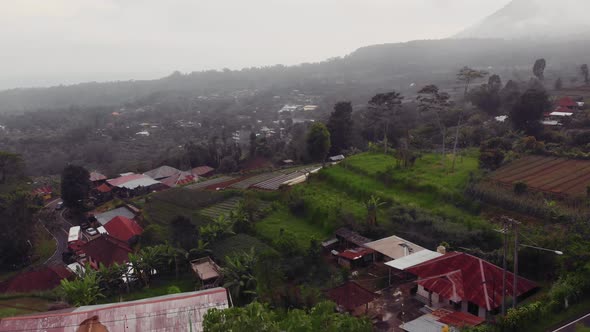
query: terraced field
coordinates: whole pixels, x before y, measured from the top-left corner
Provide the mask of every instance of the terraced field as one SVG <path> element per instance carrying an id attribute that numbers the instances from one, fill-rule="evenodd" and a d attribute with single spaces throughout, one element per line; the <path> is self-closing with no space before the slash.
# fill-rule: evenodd
<path id="1" fill-rule="evenodd" d="M 213 205 L 202 210 L 201 209 L 201 214 L 210 218 L 214 219 L 222 215 L 229 215 L 230 212 L 234 210 L 242 199 L 241 197 L 234 197 L 229 199 Z"/>
<path id="2" fill-rule="evenodd" d="M 562 158 L 537 156 L 527 156 L 511 163 L 503 167 L 491 174 L 490 179 L 505 186 L 511 186 L 517 182 L 525 182 L 530 190 L 543 192 L 564 197 L 578 197 L 587 195 L 587 189 L 590 184 L 590 161 L 586 160 L 574 160 Z"/>

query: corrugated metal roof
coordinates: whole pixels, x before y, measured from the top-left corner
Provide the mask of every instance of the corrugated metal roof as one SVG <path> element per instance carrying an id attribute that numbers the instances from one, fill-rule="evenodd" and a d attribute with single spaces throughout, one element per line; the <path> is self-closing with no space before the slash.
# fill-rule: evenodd
<path id="1" fill-rule="evenodd" d="M 437 321 L 435 316 L 430 315 L 424 315 L 412 321 L 405 323 L 399 326 L 405 331 L 410 332 L 441 332 L 446 325 Z"/>
<path id="2" fill-rule="evenodd" d="M 424 249 L 413 254 L 397 259 L 384 263 L 386 265 L 399 270 L 403 270 L 425 262 L 438 257 L 442 256 L 442 254 L 437 252 L 426 249 Z"/>
<path id="3" fill-rule="evenodd" d="M 106 176 L 98 172 L 94 171 L 90 173 L 90 181 L 93 182 L 105 180 L 108 178 Z"/>
<path id="4" fill-rule="evenodd" d="M 106 180 L 110 185 L 121 188 L 130 189 L 135 189 L 139 187 L 148 187 L 154 185 L 160 184 L 160 182 L 155 180 L 148 176 L 143 174 L 131 174 L 123 176 L 114 179 Z"/>
<path id="5" fill-rule="evenodd" d="M 223 288 L 214 288 L 208 290 L 195 292 L 175 294 L 128 302 L 89 306 L 82 307 L 16 317 L 4 318 L 0 320 L 0 331 L 4 332 L 13 331 L 45 331 L 56 332 L 75 331 L 83 321 L 96 316 L 99 322 L 110 331 L 181 331 L 203 331 L 202 323 L 204 315 L 210 308 L 224 309 L 228 308 L 228 302 L 227 291 Z"/>
<path id="6" fill-rule="evenodd" d="M 426 249 L 422 247 L 397 236 L 391 236 L 383 239 L 363 244 L 366 247 L 372 249 L 392 259 L 398 259 L 412 254 Z"/>
<path id="7" fill-rule="evenodd" d="M 122 216 L 131 219 L 135 218 L 135 214 L 129 209 L 125 207 L 121 207 L 101 213 L 94 215 L 94 216 L 100 224 L 104 226 L 105 224 L 114 218 L 118 216 Z"/>
<path id="8" fill-rule="evenodd" d="M 172 176 L 182 171 L 170 166 L 164 165 L 146 172 L 142 174 L 158 180 Z"/>

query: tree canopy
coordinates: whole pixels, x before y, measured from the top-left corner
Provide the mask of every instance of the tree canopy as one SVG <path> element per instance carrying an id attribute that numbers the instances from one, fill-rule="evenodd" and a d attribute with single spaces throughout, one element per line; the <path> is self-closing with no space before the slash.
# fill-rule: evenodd
<path id="1" fill-rule="evenodd" d="M 550 108 L 550 103 L 546 91 L 532 88 L 526 91 L 519 99 L 512 109 L 510 117 L 513 124 L 516 129 L 525 131 L 526 134 L 534 135 L 538 133 L 541 128 L 540 122 L 543 116 L 544 112 Z"/>
<path id="2" fill-rule="evenodd" d="M 330 133 L 324 124 L 317 122 L 313 124 L 308 133 L 306 141 L 307 145 L 307 150 L 309 154 L 313 161 L 325 161 L 326 158 L 331 146 L 331 140 Z"/>
<path id="3" fill-rule="evenodd" d="M 83 201 L 88 198 L 91 186 L 89 172 L 84 167 L 73 165 L 68 165 L 63 170 L 61 178 L 61 189 L 62 199 L 65 206 L 73 208 L 81 208 L 83 205 Z"/>
<path id="4" fill-rule="evenodd" d="M 332 155 L 336 155 L 342 153 L 342 151 L 350 147 L 351 137 L 353 132 L 352 109 L 351 102 L 339 102 L 334 105 L 334 110 L 331 114 L 327 126 L 330 133 L 331 141 L 331 149 L 330 151 Z"/>

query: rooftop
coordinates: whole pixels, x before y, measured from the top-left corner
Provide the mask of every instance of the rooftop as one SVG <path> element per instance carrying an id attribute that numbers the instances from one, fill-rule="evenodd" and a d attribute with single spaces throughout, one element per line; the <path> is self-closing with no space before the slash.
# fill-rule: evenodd
<path id="1" fill-rule="evenodd" d="M 204 176 L 214 171 L 214 168 L 207 166 L 200 166 L 192 169 L 191 172 L 195 175 L 200 176 Z"/>
<path id="2" fill-rule="evenodd" d="M 404 257 L 384 263 L 388 266 L 398 270 L 405 270 L 414 266 L 425 262 L 438 257 L 442 256 L 444 254 L 426 249 L 422 250 Z"/>
<path id="3" fill-rule="evenodd" d="M 94 171 L 90 173 L 90 181 L 93 182 L 105 180 L 108 178 L 106 176 L 96 171 Z"/>
<path id="4" fill-rule="evenodd" d="M 62 279 L 70 277 L 73 274 L 63 265 L 55 265 L 53 266 L 45 267 L 20 273 L 17 275 L 7 280 L 0 283 L 0 293 L 26 293 L 36 291 L 49 290 L 54 288 L 59 285 Z"/>
<path id="5" fill-rule="evenodd" d="M 83 252 L 94 260 L 107 266 L 111 266 L 115 263 L 120 264 L 128 262 L 128 256 L 132 251 L 129 247 L 126 242 L 121 241 L 109 235 L 102 234 L 102 235 L 82 245 L 80 249 Z"/>
<path id="6" fill-rule="evenodd" d="M 480 258 L 464 253 L 452 252 L 407 269 L 411 273 L 418 276 L 417 283 L 427 289 L 456 302 L 467 300 L 490 311 L 500 306 L 502 302 L 502 279 L 503 269 Z M 537 287 L 534 283 L 519 276 L 517 297 Z M 513 273 L 507 272 L 506 290 L 513 290 Z"/>
<path id="7" fill-rule="evenodd" d="M 122 216 L 131 219 L 135 218 L 135 214 L 129 209 L 125 207 L 120 207 L 115 209 L 107 211 L 102 213 L 96 214 L 94 216 L 101 225 L 105 225 L 108 222 L 114 218 L 118 216 Z"/>
<path id="8" fill-rule="evenodd" d="M 397 236 L 391 236 L 383 239 L 363 244 L 366 247 L 372 249 L 392 259 L 398 259 L 426 249 L 424 248 Z"/>
<path id="9" fill-rule="evenodd" d="M 164 165 L 146 172 L 142 174 L 149 176 L 153 179 L 154 179 L 158 180 L 172 176 L 180 172 L 181 171 L 173 167 Z"/>
<path id="10" fill-rule="evenodd" d="M 48 312 L 0 319 L 0 331 L 49 331 L 53 332 L 74 331 L 90 318 L 96 317 L 92 331 L 101 331 L 100 323 L 109 331 L 119 331 L 123 329 L 130 331 L 191 331 L 198 332 L 203 331 L 203 317 L 210 308 L 224 309 L 228 308 L 228 298 L 226 288 L 214 288 L 203 291 L 175 294 L 156 297 L 135 301 L 88 306 Z M 97 324 L 99 328 L 95 330 Z"/>
<path id="11" fill-rule="evenodd" d="M 135 189 L 139 187 L 148 187 L 153 185 L 160 184 L 160 182 L 155 180 L 148 176 L 143 174 L 129 174 L 114 179 L 106 180 L 112 186 L 127 189 Z"/>
<path id="12" fill-rule="evenodd" d="M 338 305 L 348 311 L 353 311 L 360 306 L 365 305 L 375 300 L 378 296 L 372 292 L 362 287 L 353 281 L 350 281 L 338 287 L 326 291 L 326 296 Z"/>
<path id="13" fill-rule="evenodd" d="M 347 228 L 341 228 L 337 230 L 336 230 L 335 234 L 336 236 L 344 239 L 345 240 L 358 246 L 362 246 L 366 243 L 373 241 Z"/>
<path id="14" fill-rule="evenodd" d="M 121 216 L 116 216 L 104 225 L 104 227 L 108 233 L 113 237 L 119 240 L 126 242 L 135 236 L 138 236 L 142 234 L 143 230 L 134 220 Z"/>

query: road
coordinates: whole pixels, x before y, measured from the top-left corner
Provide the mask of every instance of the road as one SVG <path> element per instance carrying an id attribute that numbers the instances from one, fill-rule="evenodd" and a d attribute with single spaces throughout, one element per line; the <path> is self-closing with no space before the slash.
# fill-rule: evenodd
<path id="1" fill-rule="evenodd" d="M 44 208 L 56 212 L 48 215 L 53 215 L 55 220 L 43 220 L 41 221 L 44 226 L 51 234 L 54 238 L 57 244 L 57 248 L 54 254 L 43 264 L 48 265 L 63 264 L 62 257 L 62 253 L 67 249 L 68 243 L 67 241 L 69 229 L 72 225 L 64 218 L 63 214 L 66 210 L 55 211 L 56 204 L 61 200 L 57 199 L 47 204 Z"/>
<path id="2" fill-rule="evenodd" d="M 585 327 L 590 327 L 590 313 L 587 314 L 560 327 L 552 331 L 553 332 L 575 332 L 578 325 L 581 325 Z"/>

